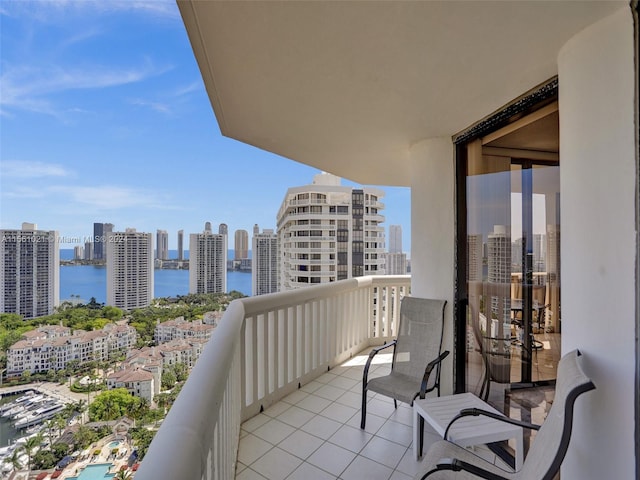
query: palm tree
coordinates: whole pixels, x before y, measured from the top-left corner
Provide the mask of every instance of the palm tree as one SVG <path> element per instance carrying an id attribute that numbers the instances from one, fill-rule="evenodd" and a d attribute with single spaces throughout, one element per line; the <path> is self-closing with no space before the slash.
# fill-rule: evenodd
<path id="1" fill-rule="evenodd" d="M 11 456 L 7 457 L 3 460 L 5 464 L 6 463 L 11 464 L 15 470 L 18 470 L 23 467 L 19 459 L 19 458 L 21 451 L 21 449 L 17 448 L 12 452 Z"/>
<path id="2" fill-rule="evenodd" d="M 65 420 L 65 421 L 69 421 L 73 416 L 76 411 L 75 404 L 71 403 L 65 405 L 61 413 Z"/>
<path id="3" fill-rule="evenodd" d="M 54 416 L 53 420 L 53 424 L 58 430 L 58 438 L 62 435 L 62 431 L 66 428 L 66 421 L 63 415 L 59 413 Z"/>
<path id="4" fill-rule="evenodd" d="M 114 478 L 114 480 L 130 480 L 133 478 L 131 472 L 127 470 L 119 470 Z"/>
<path id="5" fill-rule="evenodd" d="M 132 414 L 134 419 L 142 421 L 144 417 L 149 410 L 149 401 L 145 398 L 139 398 L 137 403 L 135 405 Z"/>
<path id="6" fill-rule="evenodd" d="M 49 445 L 53 445 L 53 436 L 52 431 L 53 431 L 55 427 L 55 423 L 53 417 L 45 422 L 45 430 L 48 436 L 49 441 Z"/>
<path id="7" fill-rule="evenodd" d="M 83 415 L 88 406 L 88 404 L 84 399 L 83 401 L 82 399 L 77 401 L 74 405 L 74 410 L 80 415 L 81 423 L 84 423 L 82 422 L 83 418 Z"/>
<path id="8" fill-rule="evenodd" d="M 22 448 L 28 456 L 28 468 L 30 471 L 32 464 L 32 456 L 33 450 L 37 447 L 39 447 L 42 442 L 43 438 L 43 432 L 40 432 L 35 436 L 28 438 Z"/>

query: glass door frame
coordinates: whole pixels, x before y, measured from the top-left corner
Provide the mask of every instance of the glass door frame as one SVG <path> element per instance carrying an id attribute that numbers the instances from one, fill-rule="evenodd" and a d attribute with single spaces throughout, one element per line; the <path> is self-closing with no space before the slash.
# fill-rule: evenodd
<path id="1" fill-rule="evenodd" d="M 456 223 L 455 254 L 454 317 L 454 393 L 462 393 L 466 391 L 466 375 L 467 308 L 468 300 L 467 277 L 467 197 L 466 192 L 467 172 L 467 144 L 471 141 L 490 134 L 531 113 L 556 101 L 558 93 L 558 79 L 555 77 L 528 92 L 502 109 L 457 135 L 453 139 L 455 150 L 455 209 Z"/>

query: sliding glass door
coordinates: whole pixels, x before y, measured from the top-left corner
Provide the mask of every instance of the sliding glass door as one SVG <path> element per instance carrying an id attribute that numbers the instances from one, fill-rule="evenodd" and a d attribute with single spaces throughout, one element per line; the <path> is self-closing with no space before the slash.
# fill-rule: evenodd
<path id="1" fill-rule="evenodd" d="M 529 118 L 525 117 L 505 128 L 467 142 L 464 146 L 464 179 L 457 184 L 464 189 L 464 222 L 466 245 L 458 249 L 466 255 L 464 295 L 459 305 L 464 305 L 463 322 L 459 322 L 459 335 L 464 335 L 464 385 L 466 391 L 474 392 L 508 414 L 511 402 L 531 403 L 535 398 L 540 398 L 540 391 L 553 386 L 560 353 L 561 317 L 560 304 L 560 207 L 557 106 L 551 105 Z"/>

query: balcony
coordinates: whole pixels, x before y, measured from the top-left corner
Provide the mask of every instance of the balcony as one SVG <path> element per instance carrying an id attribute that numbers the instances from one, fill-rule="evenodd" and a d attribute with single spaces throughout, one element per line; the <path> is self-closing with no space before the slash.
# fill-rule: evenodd
<path id="1" fill-rule="evenodd" d="M 230 305 L 153 442 L 136 476 L 137 480 L 164 478 L 204 479 L 259 478 L 257 471 L 269 478 L 359 478 L 373 466 L 379 470 L 367 478 L 410 478 L 420 466 L 412 457 L 411 409 L 403 404 L 395 411 L 391 399 L 370 395 L 367 428 L 362 432 L 358 424 L 362 371 L 369 347 L 395 337 L 400 298 L 409 292 L 410 276 L 368 276 L 286 292 L 236 300 Z M 371 374 L 382 375 L 389 371 L 390 354 L 382 355 Z"/>

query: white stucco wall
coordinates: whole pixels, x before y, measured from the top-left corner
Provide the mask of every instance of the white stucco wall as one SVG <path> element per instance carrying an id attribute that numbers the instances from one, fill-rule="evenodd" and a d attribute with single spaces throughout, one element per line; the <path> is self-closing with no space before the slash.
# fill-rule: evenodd
<path id="1" fill-rule="evenodd" d="M 635 203 L 635 180 L 637 176 L 634 147 L 634 107 L 633 26 L 630 9 L 625 7 L 613 15 L 589 27 L 571 39 L 561 50 L 558 57 L 559 77 L 560 132 L 562 303 L 562 352 L 578 348 L 585 354 L 585 368 L 598 388 L 578 399 L 570 448 L 562 468 L 562 477 L 569 479 L 637 478 L 635 468 L 634 425 L 638 420 L 634 415 L 636 258 Z"/>
<path id="2" fill-rule="evenodd" d="M 453 316 L 455 223 L 454 198 L 454 151 L 451 137 L 424 140 L 412 146 L 410 151 L 412 174 L 411 203 L 412 207 L 411 218 L 412 232 L 411 237 L 412 295 L 427 298 L 446 299 L 443 349 L 451 352 L 445 361 L 441 380 L 442 394 L 453 393 Z"/>

